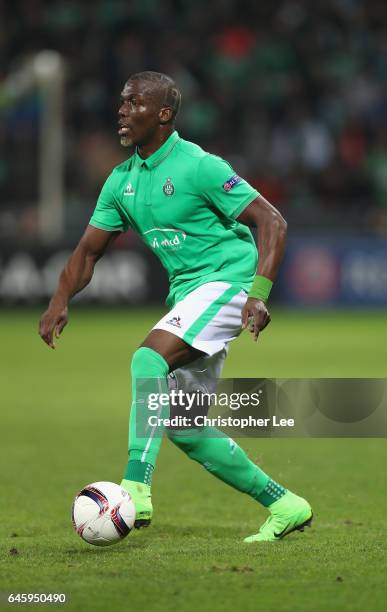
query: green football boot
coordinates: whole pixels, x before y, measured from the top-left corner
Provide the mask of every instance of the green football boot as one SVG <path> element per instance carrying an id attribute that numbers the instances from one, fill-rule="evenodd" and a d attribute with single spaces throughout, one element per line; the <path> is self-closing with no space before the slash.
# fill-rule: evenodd
<path id="1" fill-rule="evenodd" d="M 271 542 L 278 541 L 295 530 L 304 531 L 304 527 L 310 527 L 312 522 L 313 512 L 308 502 L 304 499 L 288 491 L 281 498 L 269 506 L 270 515 L 260 528 L 258 533 L 244 539 L 244 543 L 267 542 Z"/>
<path id="2" fill-rule="evenodd" d="M 151 486 L 138 482 L 123 479 L 120 485 L 123 489 L 129 493 L 134 503 L 136 510 L 136 515 L 134 527 L 138 529 L 142 527 L 148 527 L 151 523 L 153 512 L 153 508 L 151 500 Z"/>

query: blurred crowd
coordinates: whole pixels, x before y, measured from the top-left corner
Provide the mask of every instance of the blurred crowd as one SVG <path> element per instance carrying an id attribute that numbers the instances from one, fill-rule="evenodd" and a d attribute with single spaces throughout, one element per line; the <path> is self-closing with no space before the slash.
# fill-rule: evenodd
<path id="1" fill-rule="evenodd" d="M 37 50 L 46 49 L 60 50 L 66 61 L 65 120 L 66 154 L 66 220 L 68 236 L 78 235 L 92 210 L 100 188 L 112 167 L 127 157 L 128 151 L 119 147 L 116 131 L 116 115 L 121 87 L 131 73 L 151 68 L 173 75 L 182 92 L 182 106 L 177 125 L 180 135 L 229 160 L 239 174 L 243 175 L 283 212 L 295 228 L 387 234 L 387 12 L 384 0 L 279 0 L 273 3 L 266 0 L 99 0 L 92 2 L 72 0 L 3 0 L 0 6 L 0 217 L 15 237 L 34 233 L 34 205 L 37 189 L 37 121 L 40 111 L 39 100 L 32 94 L 9 106 L 1 99 L 1 81 Z"/>

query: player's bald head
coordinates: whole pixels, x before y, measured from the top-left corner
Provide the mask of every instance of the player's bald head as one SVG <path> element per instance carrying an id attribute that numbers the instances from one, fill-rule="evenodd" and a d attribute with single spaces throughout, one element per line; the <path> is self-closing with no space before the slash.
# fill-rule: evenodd
<path id="1" fill-rule="evenodd" d="M 172 111 L 171 121 L 174 121 L 179 109 L 181 100 L 181 94 L 173 79 L 167 75 L 162 73 L 151 71 L 144 71 L 131 75 L 128 80 L 127 84 L 134 82 L 141 83 L 143 91 L 149 95 L 155 96 L 161 107 L 169 107 Z"/>

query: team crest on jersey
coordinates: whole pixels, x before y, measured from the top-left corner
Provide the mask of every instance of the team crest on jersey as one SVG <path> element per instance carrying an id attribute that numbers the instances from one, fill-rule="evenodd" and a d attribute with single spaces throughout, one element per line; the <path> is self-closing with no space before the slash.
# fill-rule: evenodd
<path id="1" fill-rule="evenodd" d="M 223 185 L 223 189 L 227 192 L 231 190 L 235 185 L 239 184 L 242 180 L 239 176 L 235 174 L 226 181 Z"/>
<path id="2" fill-rule="evenodd" d="M 163 191 L 166 196 L 171 196 L 173 195 L 175 190 L 174 186 L 170 177 L 168 178 L 167 178 L 165 183 L 163 187 Z"/>
<path id="3" fill-rule="evenodd" d="M 123 195 L 126 196 L 133 196 L 135 192 L 134 191 L 132 184 L 129 182 L 127 185 Z"/>

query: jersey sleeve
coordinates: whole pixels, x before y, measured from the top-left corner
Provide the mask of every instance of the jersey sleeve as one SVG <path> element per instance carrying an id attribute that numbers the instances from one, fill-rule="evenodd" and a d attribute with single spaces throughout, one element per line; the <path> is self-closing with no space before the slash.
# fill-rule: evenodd
<path id="1" fill-rule="evenodd" d="M 200 160 L 198 165 L 197 184 L 200 195 L 210 202 L 227 217 L 236 218 L 255 198 L 259 196 L 259 192 L 255 189 L 246 181 L 236 174 L 228 162 L 217 156 L 209 154 Z"/>
<path id="2" fill-rule="evenodd" d="M 128 220 L 122 217 L 115 194 L 113 172 L 108 178 L 103 186 L 97 201 L 95 209 L 91 218 L 89 224 L 97 228 L 108 231 L 119 231 L 124 232 L 128 230 L 130 226 Z"/>

